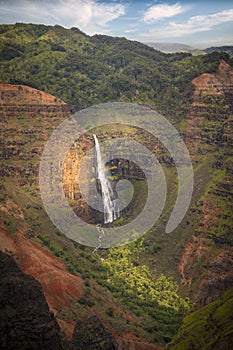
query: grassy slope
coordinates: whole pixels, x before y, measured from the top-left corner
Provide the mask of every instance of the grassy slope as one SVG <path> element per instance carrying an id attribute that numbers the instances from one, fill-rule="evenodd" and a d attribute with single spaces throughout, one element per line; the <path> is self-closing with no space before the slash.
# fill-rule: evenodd
<path id="1" fill-rule="evenodd" d="M 226 291 L 222 297 L 214 302 L 211 303 L 199 310 L 185 317 L 182 325 L 178 333 L 171 343 L 165 349 L 182 350 L 189 350 L 191 349 L 196 350 L 203 349 L 201 350 L 221 349 L 228 350 L 232 349 L 233 329 L 232 317 L 233 303 L 233 290 L 231 289 Z"/>

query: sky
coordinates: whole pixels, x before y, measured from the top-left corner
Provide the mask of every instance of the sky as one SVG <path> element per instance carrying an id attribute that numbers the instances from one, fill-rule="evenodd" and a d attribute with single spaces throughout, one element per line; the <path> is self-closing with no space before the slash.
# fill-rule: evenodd
<path id="1" fill-rule="evenodd" d="M 77 27 L 88 35 L 101 34 L 124 37 L 128 39 L 144 42 L 152 42 L 181 43 L 189 45 L 195 48 L 203 48 L 211 46 L 233 45 L 233 0 L 187 0 L 175 1 L 169 0 L 165 1 L 121 0 L 50 0 L 0 0 L 0 23 L 9 24 L 18 22 L 31 23 L 37 23 L 51 25 L 57 24 L 66 28 Z"/>

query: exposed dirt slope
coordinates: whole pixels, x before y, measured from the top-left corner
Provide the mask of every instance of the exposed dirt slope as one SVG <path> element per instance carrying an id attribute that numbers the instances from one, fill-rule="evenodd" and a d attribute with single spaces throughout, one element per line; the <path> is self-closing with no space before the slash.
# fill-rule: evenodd
<path id="1" fill-rule="evenodd" d="M 224 142 L 232 141 L 232 118 L 229 118 L 233 108 L 233 100 L 232 96 L 233 92 L 233 70 L 226 62 L 222 60 L 216 73 L 211 74 L 205 73 L 196 78 L 192 82 L 195 87 L 193 98 L 193 102 L 190 108 L 187 121 L 186 143 L 192 155 L 196 155 L 204 143 L 206 145 L 202 149 L 204 152 L 208 150 L 207 144 L 212 145 L 216 144 L 220 140 Z"/>
<path id="2" fill-rule="evenodd" d="M 51 104 L 60 105 L 67 105 L 64 101 L 58 99 L 52 95 L 48 93 L 23 85 L 5 84 L 0 84 L 0 104 L 18 105 L 29 104 L 33 105 L 34 104 L 53 105 Z"/>
<path id="3" fill-rule="evenodd" d="M 22 270 L 27 274 L 31 275 L 39 281 L 41 285 L 49 307 L 54 314 L 59 317 L 59 314 L 63 307 L 70 306 L 71 301 L 75 299 L 78 300 L 82 294 L 83 281 L 80 277 L 70 274 L 66 269 L 63 263 L 46 250 L 25 238 L 21 232 L 17 232 L 17 238 L 13 239 L 11 235 L 7 234 L 2 228 L 0 234 L 0 250 L 4 251 L 13 255 Z M 70 339 L 74 327 L 74 323 L 61 322 L 61 327 L 66 333 Z"/>

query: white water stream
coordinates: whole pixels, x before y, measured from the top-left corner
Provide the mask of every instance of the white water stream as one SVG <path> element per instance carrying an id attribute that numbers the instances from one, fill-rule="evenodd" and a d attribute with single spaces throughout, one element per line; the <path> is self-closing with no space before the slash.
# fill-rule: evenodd
<path id="1" fill-rule="evenodd" d="M 101 187 L 101 191 L 104 209 L 104 223 L 110 223 L 117 219 L 118 216 L 115 208 L 114 199 L 114 194 L 110 183 L 105 173 L 105 167 L 102 161 L 100 147 L 97 136 L 94 133 L 93 135 L 95 142 L 95 146 L 97 161 L 97 174 Z"/>

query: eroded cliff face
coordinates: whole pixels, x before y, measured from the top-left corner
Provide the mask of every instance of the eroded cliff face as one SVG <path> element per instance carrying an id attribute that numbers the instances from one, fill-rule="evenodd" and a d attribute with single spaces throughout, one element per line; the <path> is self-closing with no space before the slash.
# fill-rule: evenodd
<path id="1" fill-rule="evenodd" d="M 54 107 L 65 106 L 66 104 L 65 102 L 48 93 L 24 85 L 4 84 L 0 84 L 0 98 L 2 107 L 7 108 L 7 107 L 11 108 L 15 106 L 21 107 L 25 105 L 32 105 L 30 106 L 37 105 L 54 105 Z"/>
<path id="2" fill-rule="evenodd" d="M 187 288 L 193 300 L 202 306 L 221 296 L 223 292 L 233 285 L 233 261 L 232 212 L 232 165 L 230 165 L 230 159 L 233 140 L 232 116 L 233 88 L 233 71 L 227 63 L 222 60 L 216 74 L 203 74 L 192 81 L 195 86 L 194 99 L 187 119 L 187 144 L 192 155 L 193 163 L 196 168 L 195 177 L 196 192 L 202 187 L 203 193 L 192 209 L 197 221 L 195 230 L 187 242 L 181 257 L 179 267 L 182 282 Z"/>
<path id="3" fill-rule="evenodd" d="M 90 202 L 95 203 L 96 192 L 90 184 L 90 181 L 95 183 L 98 192 L 101 193 L 101 188 L 96 180 L 97 179 L 95 158 L 93 159 L 81 169 L 85 156 L 92 150 L 95 156 L 95 147 L 93 135 L 96 132 L 93 130 L 83 134 L 80 138 L 71 148 L 64 159 L 62 175 L 64 192 L 71 206 L 76 214 L 86 222 L 98 224 L 103 224 L 104 220 L 103 213 L 93 208 L 87 204 L 86 200 L 83 200 L 82 191 L 91 198 Z M 155 141 L 150 134 L 138 129 L 124 125 L 120 125 L 118 120 L 117 128 L 110 124 L 105 127 L 102 126 L 100 130 L 97 129 L 100 146 L 102 152 L 102 148 L 101 143 L 110 139 L 119 139 L 117 147 L 121 148 L 121 138 L 125 139 L 130 138 L 134 141 L 138 139 L 145 144 L 154 152 L 159 152 L 159 147 L 153 148 Z M 113 159 L 105 164 L 108 170 L 109 180 L 117 197 L 115 189 L 116 185 L 116 181 L 126 179 L 132 182 L 144 180 L 145 176 L 144 172 L 133 162 L 126 159 Z M 129 208 L 122 213 L 131 217 L 137 212 L 137 207 L 135 204 L 133 208 Z M 102 156 L 108 158 L 112 151 L 111 147 L 105 146 Z M 138 151 L 135 145 L 135 154 L 144 157 L 140 153 L 140 148 Z M 82 173 L 81 188 L 80 187 L 80 175 L 82 169 Z M 147 171 L 150 172 L 150 165 L 149 163 Z M 91 174 L 91 180 L 88 176 L 88 173 Z"/>
<path id="4" fill-rule="evenodd" d="M 70 113 L 69 107 L 62 101 L 58 100 L 53 96 L 44 92 L 26 86 L 20 85 L 0 84 L 0 105 L 1 127 L 2 160 L 0 176 L 11 177 L 21 186 L 28 185 L 38 185 L 38 172 L 39 162 L 43 149 L 45 143 L 51 133 Z"/>
<path id="5" fill-rule="evenodd" d="M 138 337 L 131 334 L 124 334 L 120 337 L 114 333 L 96 316 L 93 316 L 85 320 L 77 322 L 74 330 L 71 350 L 86 350 L 90 349 L 95 350 L 158 350 L 162 348 L 152 344 L 148 344 Z"/>
<path id="6" fill-rule="evenodd" d="M 186 143 L 190 152 L 194 157 L 197 153 L 204 154 L 212 148 L 212 152 L 214 150 L 214 146 L 220 145 L 232 144 L 233 138 L 232 123 L 233 97 L 232 99 L 233 89 L 233 70 L 226 62 L 222 60 L 219 66 L 218 71 L 214 74 L 205 73 L 191 81 L 195 87 L 193 98 L 193 102 L 190 108 L 187 120 Z"/>
<path id="7" fill-rule="evenodd" d="M 83 286 L 82 279 L 69 273 L 62 262 L 46 250 L 36 244 L 34 231 L 43 233 L 47 228 L 39 218 L 45 216 L 39 197 L 38 182 L 38 167 L 44 144 L 53 130 L 70 114 L 69 109 L 65 103 L 48 94 L 23 86 L 1 85 L 0 111 L 2 118 L 2 158 L 1 175 L 4 182 L 1 198 L 0 213 L 2 221 L 0 239 L 0 249 L 14 256 L 23 271 L 35 277 L 41 283 L 48 305 L 56 316 L 62 329 L 70 339 L 76 322 L 74 318 L 68 322 L 58 318 L 62 309 L 69 308 L 73 300 L 79 299 L 82 294 Z M 216 74 L 204 74 L 192 81 L 196 87 L 187 122 L 187 144 L 191 152 L 195 170 L 195 191 L 200 195 L 191 210 L 197 221 L 192 233 L 188 238 L 180 259 L 179 270 L 183 289 L 201 306 L 217 298 L 228 288 L 232 286 L 233 276 L 232 262 L 233 264 L 231 220 L 232 205 L 232 166 L 230 160 L 230 149 L 232 142 L 232 69 L 222 61 Z M 63 177 L 65 193 L 70 202 L 75 201 L 77 209 L 84 217 L 90 215 L 89 208 L 83 205 L 78 188 L 76 188 L 81 160 L 88 147 L 93 147 L 92 136 L 80 139 L 78 153 L 75 144 L 68 154 L 63 166 Z M 113 337 L 119 349 L 157 349 L 155 345 L 146 344 L 142 339 L 136 339 L 134 334 L 126 334 L 121 336 Z M 114 175 L 118 176 L 121 170 L 121 164 L 117 163 L 112 166 L 117 170 Z M 120 131 L 117 137 L 128 136 L 128 131 Z M 158 149 L 153 150 L 160 156 Z M 85 330 L 84 326 L 80 322 L 80 327 Z M 107 328 L 107 334 L 113 334 Z M 148 144 L 153 144 L 148 138 Z"/>
<path id="8" fill-rule="evenodd" d="M 17 231 L 16 235 L 16 239 L 14 239 L 2 229 L 1 230 L 0 249 L 13 255 L 23 271 L 28 274 L 36 278 L 41 283 L 47 301 L 51 309 L 56 316 L 59 316 L 59 313 L 64 306 L 69 306 L 73 298 L 79 299 L 82 294 L 82 286 L 83 282 L 81 278 L 73 275 L 68 272 L 63 263 L 49 252 L 27 239 L 22 231 Z"/>
<path id="9" fill-rule="evenodd" d="M 1 168 L 0 173 L 2 182 L 1 189 L 0 218 L 0 249 L 14 257 L 22 270 L 35 278 L 41 283 L 45 297 L 50 309 L 57 318 L 64 307 L 68 307 L 73 299 L 79 299 L 82 294 L 82 288 L 83 282 L 81 278 L 68 272 L 65 266 L 61 261 L 46 250 L 35 243 L 35 228 L 41 224 L 33 220 L 31 209 L 37 214 L 35 218 L 44 214 L 39 194 L 38 183 L 38 177 L 39 161 L 46 141 L 53 130 L 70 114 L 69 107 L 62 101 L 58 100 L 53 96 L 44 92 L 25 86 L 20 85 L 0 84 L 1 141 L 2 149 Z M 71 338 L 75 322 L 66 322 L 61 320 L 61 327 L 69 338 Z"/>
<path id="10" fill-rule="evenodd" d="M 38 245 L 37 235 L 46 235 L 50 225 L 42 206 L 38 186 L 38 177 L 39 163 L 45 142 L 54 129 L 70 114 L 69 108 L 65 103 L 46 93 L 24 86 L 0 84 L 1 136 L 2 153 L 1 166 L 0 225 L 0 250 L 13 257 L 23 272 L 32 276 L 40 283 L 49 308 L 54 315 L 61 329 L 71 341 L 76 321 L 84 317 L 73 312 L 75 303 L 77 304 L 85 288 L 82 278 L 67 271 L 64 263 L 46 249 Z M 74 185 L 77 179 L 80 162 L 84 153 L 89 146 L 93 147 L 93 141 L 90 136 L 88 142 L 84 139 L 80 141 L 78 155 L 75 149 L 75 144 L 68 154 L 63 167 L 63 174 L 64 188 L 68 199 L 78 200 Z M 144 338 L 137 337 L 133 334 L 116 335 L 112 329 L 106 331 L 104 326 L 103 337 L 107 337 L 110 332 L 113 341 L 118 343 L 119 349 L 127 350 L 132 349 L 158 349 L 158 347 L 146 343 Z M 131 320 L 132 316 L 117 308 L 113 301 L 109 299 L 99 291 L 92 291 L 96 298 L 101 299 L 102 311 L 111 306 L 123 317 Z M 27 319 L 24 313 L 19 314 L 20 331 Z M 56 239 L 60 239 L 68 245 L 73 246 L 72 241 L 68 244 L 67 241 L 54 233 Z M 80 200 L 79 210 L 86 215 L 85 208 Z M 47 346 L 48 349 L 59 350 L 59 346 Z M 66 345 L 68 350 L 70 345 L 68 341 Z M 96 312 L 89 309 L 87 313 Z M 100 315 L 100 325 L 103 323 Z M 86 337 L 85 332 L 81 336 Z"/>

